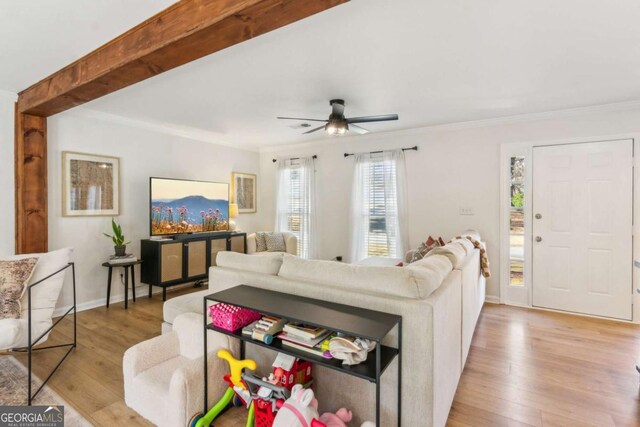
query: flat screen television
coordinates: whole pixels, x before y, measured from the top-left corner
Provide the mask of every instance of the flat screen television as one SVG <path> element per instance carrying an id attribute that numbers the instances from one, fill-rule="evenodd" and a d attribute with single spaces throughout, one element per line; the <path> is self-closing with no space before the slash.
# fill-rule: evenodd
<path id="1" fill-rule="evenodd" d="M 150 231 L 152 236 L 221 231 L 229 230 L 229 183 L 223 183 L 150 177 Z"/>

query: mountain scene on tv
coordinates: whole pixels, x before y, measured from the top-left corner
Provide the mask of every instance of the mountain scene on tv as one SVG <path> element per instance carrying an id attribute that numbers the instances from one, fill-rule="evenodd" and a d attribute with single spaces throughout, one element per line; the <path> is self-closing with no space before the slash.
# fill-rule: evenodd
<path id="1" fill-rule="evenodd" d="M 189 233 L 228 230 L 228 185 L 224 184 L 184 181 L 162 180 L 153 180 L 151 188 L 151 235 Z M 179 197 L 166 197 L 172 195 Z"/>

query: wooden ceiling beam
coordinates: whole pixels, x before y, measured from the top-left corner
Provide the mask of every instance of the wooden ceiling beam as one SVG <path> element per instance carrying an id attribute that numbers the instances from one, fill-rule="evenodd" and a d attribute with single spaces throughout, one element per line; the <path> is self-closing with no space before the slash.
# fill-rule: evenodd
<path id="1" fill-rule="evenodd" d="M 48 246 L 47 179 L 47 117 L 80 105 L 169 70 L 289 24 L 350 0 L 182 0 L 99 48 L 20 93 L 16 105 L 15 137 L 16 253 L 46 252 Z"/>
<path id="2" fill-rule="evenodd" d="M 161 73 L 310 16 L 350 0 L 182 0 L 99 48 L 20 93 L 18 100 L 18 113 L 47 117 L 93 100 Z"/>

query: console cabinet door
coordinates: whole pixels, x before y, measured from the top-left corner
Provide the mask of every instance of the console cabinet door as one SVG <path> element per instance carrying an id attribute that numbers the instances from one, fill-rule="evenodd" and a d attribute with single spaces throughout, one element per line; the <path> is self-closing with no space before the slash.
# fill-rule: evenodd
<path id="1" fill-rule="evenodd" d="M 199 240 L 197 241 L 191 241 L 185 244 L 187 252 L 187 278 L 206 275 L 207 273 L 207 240 Z"/>
<path id="2" fill-rule="evenodd" d="M 216 259 L 218 252 L 227 250 L 227 238 L 219 238 L 217 239 L 212 239 L 210 244 L 211 246 L 211 255 L 210 253 L 211 259 L 211 266 L 217 266 Z"/>
<path id="3" fill-rule="evenodd" d="M 160 256 L 161 262 L 160 282 L 162 283 L 183 279 L 183 245 L 180 241 L 176 243 L 170 243 L 162 244 L 160 251 L 161 252 Z"/>
<path id="4" fill-rule="evenodd" d="M 238 235 L 234 236 L 231 236 L 229 240 L 230 240 L 230 251 L 242 253 L 245 253 L 246 251 L 245 245 L 246 241 L 245 239 L 245 235 Z"/>

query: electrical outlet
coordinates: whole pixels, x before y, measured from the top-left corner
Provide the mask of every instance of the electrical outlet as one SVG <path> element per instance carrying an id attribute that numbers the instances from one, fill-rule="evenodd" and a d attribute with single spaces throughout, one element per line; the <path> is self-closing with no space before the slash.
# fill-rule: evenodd
<path id="1" fill-rule="evenodd" d="M 473 216 L 474 214 L 474 209 L 471 207 L 459 207 L 459 215 L 468 216 Z"/>

